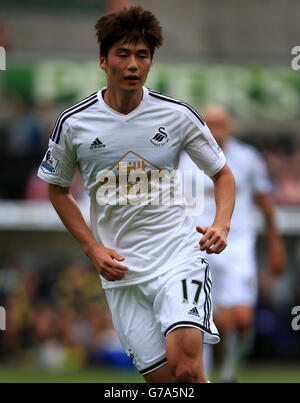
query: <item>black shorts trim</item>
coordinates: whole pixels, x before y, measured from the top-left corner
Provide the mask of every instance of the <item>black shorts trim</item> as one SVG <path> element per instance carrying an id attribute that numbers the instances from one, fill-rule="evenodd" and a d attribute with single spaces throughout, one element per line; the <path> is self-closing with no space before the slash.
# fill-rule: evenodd
<path id="1" fill-rule="evenodd" d="M 205 274 L 204 288 L 205 296 L 204 310 L 205 312 L 203 324 L 206 329 L 207 327 L 208 331 L 210 331 L 210 327 L 211 309 L 212 304 L 211 299 L 211 282 L 209 276 L 209 265 L 210 264 L 206 263 Z"/>
<path id="2" fill-rule="evenodd" d="M 138 372 L 142 375 L 150 371 L 152 371 L 158 368 L 164 364 L 167 363 L 167 359 L 165 358 L 160 361 L 145 369 L 141 371 Z"/>
<path id="3" fill-rule="evenodd" d="M 170 331 L 179 326 L 180 327 L 184 327 L 185 324 L 186 326 L 187 327 L 196 327 L 203 331 L 204 331 L 214 336 L 220 336 L 216 333 L 212 333 L 211 330 L 203 326 L 196 322 L 188 321 L 182 321 L 172 324 L 164 333 L 165 337 Z"/>

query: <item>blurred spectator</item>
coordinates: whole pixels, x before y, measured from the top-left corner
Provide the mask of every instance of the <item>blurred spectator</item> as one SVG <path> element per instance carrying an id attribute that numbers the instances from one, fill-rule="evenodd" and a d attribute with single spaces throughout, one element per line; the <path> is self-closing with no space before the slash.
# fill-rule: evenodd
<path id="1" fill-rule="evenodd" d="M 299 338 L 296 332 L 292 330 L 291 323 L 291 302 L 281 301 L 277 301 L 280 292 L 277 288 L 277 279 L 265 273 L 261 273 L 259 277 L 259 296 L 256 310 L 255 331 L 255 351 L 257 356 L 262 360 L 266 359 L 287 358 L 292 359 L 299 356 L 300 348 Z M 289 286 L 289 291 L 293 288 Z"/>
<path id="2" fill-rule="evenodd" d="M 59 263 L 48 257 L 49 263 L 47 268 L 37 262 L 25 267 L 16 257 L 2 256 L 0 260 L 0 305 L 6 308 L 6 332 L 0 332 L 0 363 L 30 363 L 49 370 L 66 369 L 78 369 L 88 365 L 107 364 L 121 368 L 133 368 L 131 362 L 122 349 L 113 327 L 110 313 L 107 307 L 95 269 L 86 262 Z M 252 358 L 271 358 L 277 356 L 291 359 L 299 357 L 300 347 L 296 332 L 291 331 L 291 304 L 300 305 L 300 287 L 295 285 L 295 295 L 290 304 L 277 303 L 273 295 L 278 293 L 274 279 L 261 276 L 259 299 L 257 311 L 255 346 Z"/>
<path id="3" fill-rule="evenodd" d="M 47 184 L 39 179 L 36 174 L 43 155 L 46 152 L 50 133 L 54 125 L 56 112 L 53 104 L 46 104 L 32 105 L 21 98 L 13 100 L 11 115 L 4 120 L 0 129 L 0 134 L 2 145 L 0 149 L 0 199 L 18 199 L 41 200 L 48 200 L 48 188 Z M 72 192 L 77 201 L 85 197 L 85 191 L 83 187 L 82 180 L 77 171 L 72 188 Z"/>
<path id="4" fill-rule="evenodd" d="M 50 119 L 46 109 L 34 107 L 21 98 L 19 98 L 14 101 L 12 116 L 6 120 L 2 128 L 2 145 L 0 153 L 0 197 L 8 199 L 20 199 L 24 197 L 27 180 L 30 170 L 39 163 L 46 148 L 48 140 L 50 123 Z"/>
<path id="5" fill-rule="evenodd" d="M 44 143 L 44 122 L 37 118 L 35 111 L 33 111 L 29 104 L 20 98 L 15 101 L 14 110 L 14 114 L 7 124 L 6 129 L 6 150 L 8 155 L 25 157 L 24 156 L 32 153 L 39 152 L 43 149 Z"/>
<path id="6" fill-rule="evenodd" d="M 300 205 L 300 144 L 288 136 L 284 137 L 280 137 L 272 141 L 266 148 L 265 155 L 266 160 L 270 174 L 273 181 L 273 194 L 277 204 L 294 205 Z"/>
<path id="7" fill-rule="evenodd" d="M 100 281 L 94 268 L 86 263 L 71 263 L 60 267 L 53 263 L 57 267 L 55 271 L 50 273 L 38 266 L 29 268 L 23 265 L 17 259 L 6 256 L 1 258 L 0 283 L 0 305 L 5 307 L 7 316 L 7 330 L 0 335 L 0 362 L 23 362 L 29 359 L 41 367 L 49 369 L 77 369 L 89 364 L 108 363 L 128 366 L 128 358 L 123 351 L 113 328 L 111 317 L 101 290 Z"/>

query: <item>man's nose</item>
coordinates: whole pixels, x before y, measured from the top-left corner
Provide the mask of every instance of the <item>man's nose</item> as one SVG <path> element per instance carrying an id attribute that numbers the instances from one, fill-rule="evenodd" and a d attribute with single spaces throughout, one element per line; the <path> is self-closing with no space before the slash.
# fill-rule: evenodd
<path id="1" fill-rule="evenodd" d="M 132 56 L 130 56 L 129 60 L 128 69 L 132 71 L 136 71 L 138 67 L 137 64 L 136 58 L 133 54 Z"/>

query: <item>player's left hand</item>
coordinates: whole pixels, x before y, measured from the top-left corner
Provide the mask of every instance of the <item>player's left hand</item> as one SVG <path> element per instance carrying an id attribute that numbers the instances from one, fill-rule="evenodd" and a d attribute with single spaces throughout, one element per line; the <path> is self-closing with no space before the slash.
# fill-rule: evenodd
<path id="1" fill-rule="evenodd" d="M 227 244 L 227 239 L 228 231 L 223 228 L 215 226 L 204 227 L 196 226 L 196 230 L 203 235 L 199 243 L 201 252 L 206 250 L 208 254 L 214 254 L 212 253 L 218 254 L 222 252 L 226 248 Z"/>

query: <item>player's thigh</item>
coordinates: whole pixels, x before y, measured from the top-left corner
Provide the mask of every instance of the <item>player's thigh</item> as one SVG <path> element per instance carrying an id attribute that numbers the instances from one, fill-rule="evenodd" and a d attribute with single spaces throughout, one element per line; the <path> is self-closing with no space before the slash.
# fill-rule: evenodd
<path id="1" fill-rule="evenodd" d="M 202 360 L 203 339 L 203 335 L 202 331 L 194 328 L 186 327 L 182 327 L 174 330 L 167 335 L 166 342 L 166 349 L 168 361 L 169 365 L 173 365 L 181 361 L 185 361 L 193 365 L 199 366 Z"/>
<path id="2" fill-rule="evenodd" d="M 189 327 L 180 327 L 167 334 L 166 348 L 168 363 L 171 372 L 177 382 L 201 382 L 206 383 L 207 379 L 204 372 L 203 358 L 202 354 L 203 350 L 203 334 L 201 330 Z"/>
<path id="3" fill-rule="evenodd" d="M 132 359 L 133 363 L 142 376 L 146 375 L 158 369 L 166 364 L 165 339 L 161 332 L 160 325 L 156 320 L 153 313 L 152 303 L 145 298 L 142 291 L 142 287 L 137 286 L 120 287 L 112 289 L 106 290 L 106 294 L 109 306 L 111 311 L 113 323 L 123 348 L 128 356 Z"/>
<path id="4" fill-rule="evenodd" d="M 144 376 L 145 381 L 148 383 L 172 383 L 174 382 L 174 378 L 171 373 L 168 363 L 166 363 L 166 364 L 159 368 L 145 375 Z"/>

